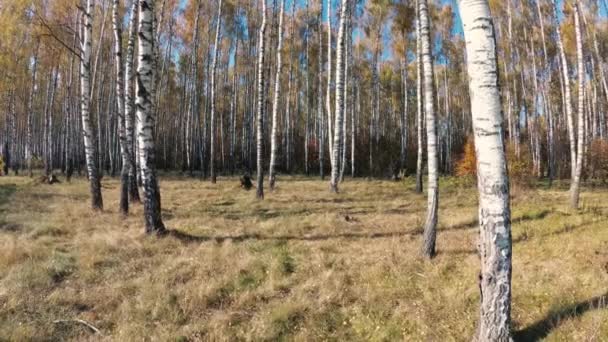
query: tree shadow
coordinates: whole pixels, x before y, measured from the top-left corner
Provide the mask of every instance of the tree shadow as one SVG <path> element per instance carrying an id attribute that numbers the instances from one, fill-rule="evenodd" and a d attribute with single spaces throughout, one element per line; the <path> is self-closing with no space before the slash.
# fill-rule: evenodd
<path id="1" fill-rule="evenodd" d="M 307 235 L 301 236 L 289 234 L 277 235 L 267 235 L 255 233 L 230 236 L 229 235 L 221 236 L 194 235 L 174 229 L 169 229 L 164 236 L 170 236 L 185 243 L 199 243 L 213 241 L 217 243 L 221 243 L 227 240 L 235 242 L 242 242 L 250 240 L 256 240 L 261 241 L 274 240 L 281 241 L 285 240 L 290 241 L 320 241 L 336 239 L 376 239 L 419 235 L 423 232 L 419 230 L 406 232 L 402 231 L 396 232 L 380 232 L 364 234 L 365 233 L 347 233 L 329 234 Z"/>
<path id="2" fill-rule="evenodd" d="M 514 335 L 515 341 L 525 342 L 532 341 L 538 341 L 548 336 L 551 331 L 559 326 L 562 321 L 571 318 L 579 317 L 589 311 L 604 309 L 608 308 L 608 292 L 585 301 L 550 311 L 544 318 L 521 330 L 517 331 Z"/>
<path id="3" fill-rule="evenodd" d="M 16 232 L 21 230 L 21 225 L 17 223 L 8 222 L 6 219 L 6 212 L 10 209 L 4 206 L 7 204 L 9 204 L 13 196 L 17 190 L 17 184 L 6 184 L 4 185 L 0 185 L 0 231 L 11 232 Z"/>
<path id="4" fill-rule="evenodd" d="M 536 213 L 530 214 L 531 213 L 526 213 L 519 217 L 512 218 L 512 224 L 521 223 L 521 222 L 537 220 L 543 219 L 551 213 L 551 211 L 546 209 Z M 464 230 L 476 228 L 480 225 L 477 218 L 467 221 L 463 222 L 443 228 L 442 230 Z"/>
<path id="5" fill-rule="evenodd" d="M 542 238 L 552 236 L 564 234 L 568 233 L 586 226 L 592 223 L 589 222 L 584 222 L 577 225 L 567 224 L 563 225 L 562 227 L 552 232 L 546 234 L 538 235 L 533 234 L 529 235 L 525 232 L 516 237 L 513 238 L 513 244 L 527 241 L 538 238 Z"/>

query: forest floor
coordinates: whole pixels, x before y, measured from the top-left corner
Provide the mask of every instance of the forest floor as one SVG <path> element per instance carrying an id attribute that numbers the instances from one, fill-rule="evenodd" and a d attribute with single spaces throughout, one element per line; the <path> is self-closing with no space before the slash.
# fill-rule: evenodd
<path id="1" fill-rule="evenodd" d="M 97 214 L 89 209 L 88 184 L 84 178 L 53 185 L 39 185 L 25 177 L 0 177 L 0 340 L 87 340 L 232 341 L 236 340 L 435 341 L 471 341 L 478 317 L 477 199 L 475 189 L 455 179 L 441 179 L 437 258 L 428 262 L 419 257 L 421 227 L 426 209 L 426 196 L 414 193 L 412 179 L 398 182 L 347 179 L 341 186 L 341 194 L 329 194 L 327 181 L 297 177 L 278 177 L 278 188 L 262 201 L 254 200 L 254 192 L 240 189 L 237 178 L 220 177 L 216 185 L 196 179 L 167 175 L 161 177 L 163 217 L 168 228 L 178 232 L 161 238 L 144 235 L 141 205 L 135 205 L 127 220 L 117 215 L 119 182 L 106 176 L 102 185 L 106 211 Z M 513 325 L 517 341 L 607 341 L 608 335 L 608 188 L 583 188 L 581 211 L 568 210 L 567 185 L 539 185 L 534 189 L 512 189 L 513 250 Z M 100 330 L 97 334 L 75 319 L 84 320 Z"/>

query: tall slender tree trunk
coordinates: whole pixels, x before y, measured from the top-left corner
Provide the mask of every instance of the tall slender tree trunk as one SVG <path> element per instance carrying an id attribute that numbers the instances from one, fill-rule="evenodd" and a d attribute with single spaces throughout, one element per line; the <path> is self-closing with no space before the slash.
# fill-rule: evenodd
<path id="1" fill-rule="evenodd" d="M 128 199 L 129 189 L 129 169 L 131 162 L 129 154 L 130 150 L 127 141 L 127 134 L 125 124 L 125 110 L 123 62 L 122 61 L 122 22 L 119 16 L 119 0 L 113 0 L 113 10 L 112 17 L 115 48 L 114 46 L 116 74 L 116 104 L 118 123 L 118 131 L 122 164 L 121 172 L 120 199 L 119 205 L 121 214 L 128 215 L 129 209 L 129 203 Z"/>
<path id="2" fill-rule="evenodd" d="M 572 104 L 570 83 L 569 70 L 562 38 L 561 29 L 558 20 L 557 6 L 555 0 L 551 0 L 553 5 L 554 17 L 556 23 L 557 39 L 557 43 L 561 61 L 562 77 L 564 85 L 564 98 L 568 131 L 568 135 L 570 144 L 571 168 L 571 182 L 574 183 L 576 170 L 576 144 L 574 128 L 573 108 Z"/>
<path id="3" fill-rule="evenodd" d="M 136 79 L 136 99 L 137 131 L 139 154 L 142 176 L 142 182 L 144 194 L 144 209 L 145 229 L 146 233 L 163 233 L 165 228 L 161 215 L 161 198 L 156 176 L 155 153 L 153 134 L 155 120 L 152 107 L 154 80 L 153 62 L 154 44 L 155 40 L 153 27 L 154 15 L 154 0 L 138 0 L 139 7 L 138 30 L 138 61 Z"/>
<path id="4" fill-rule="evenodd" d="M 505 153 L 503 123 L 498 82 L 498 71 L 494 25 L 487 0 L 459 0 L 459 7 L 463 24 L 466 44 L 470 93 L 477 161 L 480 235 L 479 248 L 481 259 L 480 288 L 481 296 L 480 317 L 477 341 L 512 341 L 510 333 L 511 325 L 511 261 L 512 249 L 510 215 L 509 186 Z"/>
<path id="5" fill-rule="evenodd" d="M 400 117 L 400 139 L 401 143 L 400 156 L 400 171 L 404 171 L 406 167 L 407 151 L 407 142 L 408 120 L 408 99 L 407 66 L 407 62 L 404 56 L 401 61 L 401 73 L 402 95 L 402 109 Z"/>
<path id="6" fill-rule="evenodd" d="M 423 237 L 423 247 L 422 251 L 424 256 L 431 258 L 435 255 L 435 247 L 438 206 L 438 178 L 437 135 L 435 105 L 434 71 L 431 44 L 429 16 L 427 0 L 419 0 L 419 14 L 421 35 L 424 84 L 425 113 L 426 117 L 428 178 L 428 205 Z"/>
<path id="7" fill-rule="evenodd" d="M 424 131 L 423 126 L 424 120 L 423 97 L 423 80 L 422 82 L 423 75 L 422 52 L 422 42 L 420 22 L 420 18 L 417 14 L 416 25 L 416 34 L 417 56 L 416 60 L 417 76 L 417 114 L 416 118 L 417 128 L 417 155 L 416 178 L 416 193 L 422 193 L 423 189 L 423 175 Z M 419 3 L 420 0 L 416 0 L 416 13 L 418 13 Z"/>
<path id="8" fill-rule="evenodd" d="M 137 174 L 136 159 L 138 155 L 135 149 L 135 114 L 134 83 L 135 79 L 134 66 L 134 61 L 135 47 L 137 32 L 138 10 L 138 0 L 133 0 L 129 28 L 126 59 L 125 64 L 125 94 L 124 105 L 126 146 L 127 145 L 129 161 L 128 165 L 129 171 L 129 199 L 131 203 L 139 203 L 140 199 L 137 178 Z"/>
<path id="9" fill-rule="evenodd" d="M 336 59 L 336 71 L 335 110 L 336 110 L 334 127 L 335 127 L 332 155 L 333 153 L 330 186 L 331 192 L 338 193 L 338 186 L 340 170 L 338 162 L 344 143 L 344 111 L 345 63 L 344 53 L 346 38 L 346 21 L 348 9 L 348 0 L 342 0 L 341 4 L 340 19 L 337 46 Z"/>
<path id="10" fill-rule="evenodd" d="M 84 139 L 86 162 L 90 185 L 91 199 L 91 205 L 94 210 L 103 210 L 103 204 L 99 174 L 98 155 L 98 150 L 94 120 L 92 120 L 90 110 L 90 98 L 91 94 L 90 87 L 90 79 L 91 44 L 93 17 L 93 0 L 87 0 L 84 16 L 84 33 L 81 45 L 81 73 L 80 77 L 81 85 L 81 107 L 82 127 Z"/>
<path id="11" fill-rule="evenodd" d="M 33 109 L 33 105 L 36 94 L 36 90 L 38 58 L 38 51 L 40 47 L 36 46 L 33 62 L 32 69 L 32 80 L 31 89 L 28 100 L 27 107 L 27 120 L 25 152 L 25 156 L 30 177 L 33 177 L 33 115 L 34 117 Z"/>
<path id="12" fill-rule="evenodd" d="M 275 80 L 272 118 L 271 139 L 271 153 L 269 169 L 269 186 L 271 191 L 274 190 L 276 179 L 275 169 L 276 167 L 276 162 L 278 151 L 277 133 L 278 123 L 278 110 L 280 95 L 280 86 L 282 66 L 283 38 L 283 28 L 284 6 L 285 0 L 280 0 L 279 20 L 278 29 L 277 62 Z"/>
<path id="13" fill-rule="evenodd" d="M 257 181 L 256 196 L 259 200 L 264 198 L 263 181 L 264 176 L 263 173 L 263 123 L 265 96 L 264 97 L 265 87 L 264 70 L 265 62 L 265 34 L 267 17 L 266 14 L 266 2 L 262 0 L 262 21 L 259 32 L 259 41 L 257 70 L 258 74 L 257 79 L 257 104 L 256 113 L 257 147 Z"/>
<path id="14" fill-rule="evenodd" d="M 210 88 L 211 95 L 210 134 L 210 154 L 209 165 L 210 169 L 211 183 L 216 183 L 215 158 L 215 109 L 216 105 L 215 94 L 216 89 L 215 82 L 217 63 L 220 39 L 222 7 L 222 0 L 219 0 L 218 5 L 218 13 L 214 47 L 211 71 L 211 81 Z"/>
<path id="15" fill-rule="evenodd" d="M 327 33 L 328 37 L 327 54 L 327 61 L 328 65 L 327 70 L 327 85 L 325 101 L 326 100 L 327 125 L 328 145 L 328 149 L 330 156 L 330 164 L 333 169 L 335 161 L 334 159 L 333 150 L 333 114 L 331 106 L 331 95 L 332 73 L 332 36 L 331 13 L 331 0 L 327 0 Z M 322 136 L 321 139 L 325 139 Z"/>
<path id="16" fill-rule="evenodd" d="M 578 133 L 576 159 L 574 178 L 572 180 L 570 191 L 571 199 L 570 197 L 571 207 L 578 210 L 580 193 L 580 183 L 582 172 L 585 147 L 585 109 L 584 105 L 585 99 L 585 75 L 582 34 L 581 27 L 581 20 L 580 5 L 578 1 L 575 1 L 574 8 L 574 14 L 576 41 L 577 72 L 578 78 L 578 109 L 577 107 L 578 121 L 577 125 Z"/>

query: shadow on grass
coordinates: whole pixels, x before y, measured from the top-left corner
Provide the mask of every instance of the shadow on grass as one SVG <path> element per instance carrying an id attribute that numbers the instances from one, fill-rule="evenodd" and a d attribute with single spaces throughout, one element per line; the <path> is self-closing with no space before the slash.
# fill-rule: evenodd
<path id="1" fill-rule="evenodd" d="M 543 219 L 552 212 L 546 209 L 532 214 L 528 213 L 523 214 L 521 217 L 512 218 L 512 224 L 520 223 L 526 221 L 530 221 Z M 465 230 L 470 229 L 477 228 L 479 224 L 477 217 L 475 219 L 450 226 L 442 229 L 443 230 Z"/>
<path id="2" fill-rule="evenodd" d="M 226 240 L 231 240 L 235 242 L 243 242 L 249 240 L 274 240 L 317 241 L 321 241 L 335 239 L 372 239 L 387 238 L 409 236 L 420 235 L 422 231 L 398 232 L 390 232 L 363 234 L 353 233 L 324 234 L 314 235 L 305 235 L 301 236 L 293 235 L 265 235 L 256 233 L 231 236 L 214 236 L 194 235 L 176 230 L 172 229 L 167 231 L 167 236 L 171 236 L 185 243 L 198 243 L 212 241 L 220 243 Z"/>
<path id="3" fill-rule="evenodd" d="M 551 331 L 559 326 L 560 322 L 566 319 L 579 317 L 589 311 L 593 310 L 608 309 L 608 292 L 604 294 L 585 301 L 554 310 L 548 313 L 544 318 L 521 330 L 514 333 L 515 341 L 525 342 L 532 341 L 538 341 L 548 336 Z"/>
<path id="4" fill-rule="evenodd" d="M 591 222 L 584 222 L 578 225 L 568 224 L 564 225 L 560 228 L 552 232 L 546 234 L 538 235 L 529 235 L 525 232 L 516 237 L 513 238 L 513 244 L 528 241 L 532 239 L 541 238 L 558 235 L 569 233 L 575 230 L 582 228 L 591 224 Z"/>
<path id="5" fill-rule="evenodd" d="M 5 213 L 7 210 L 4 206 L 10 202 L 13 196 L 17 189 L 17 184 L 6 184 L 4 185 L 0 185 L 0 231 L 15 232 L 21 230 L 21 225 L 14 223 L 7 222 Z"/>

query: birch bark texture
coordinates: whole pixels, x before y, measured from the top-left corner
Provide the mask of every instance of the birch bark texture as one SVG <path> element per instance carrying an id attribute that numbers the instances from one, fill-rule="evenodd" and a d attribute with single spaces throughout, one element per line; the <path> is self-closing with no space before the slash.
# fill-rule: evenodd
<path id="1" fill-rule="evenodd" d="M 127 215 L 129 210 L 129 204 L 128 200 L 129 194 L 129 173 L 130 159 L 129 155 L 130 151 L 127 142 L 125 122 L 125 110 L 124 105 L 125 101 L 124 94 L 124 78 L 122 58 L 122 24 L 119 15 L 119 0 L 113 0 L 113 4 L 112 19 L 115 45 L 114 50 L 115 55 L 116 79 L 116 106 L 118 122 L 118 131 L 121 157 L 122 159 L 120 194 L 119 208 L 122 215 Z"/>
<path id="2" fill-rule="evenodd" d="M 257 69 L 258 73 L 257 80 L 257 102 L 256 115 L 257 147 L 256 145 L 257 154 L 256 158 L 257 162 L 257 179 L 256 198 L 260 199 L 264 199 L 263 182 L 264 175 L 263 172 L 263 115 L 265 99 L 264 89 L 265 81 L 264 77 L 265 51 L 265 35 L 267 19 L 266 12 L 266 1 L 262 1 L 262 21 L 260 27 L 258 41 L 259 41 L 258 54 L 258 62 Z"/>
<path id="3" fill-rule="evenodd" d="M 135 119 L 134 82 L 135 78 L 134 67 L 134 63 L 135 45 L 137 36 L 138 10 L 138 1 L 134 0 L 132 5 L 128 36 L 127 51 L 125 65 L 125 93 L 124 108 L 126 136 L 126 142 L 129 152 L 130 159 L 129 162 L 129 199 L 131 203 L 138 203 L 141 201 L 137 182 L 137 176 L 135 143 L 135 127 L 134 123 Z"/>
<path id="4" fill-rule="evenodd" d="M 90 68 L 91 56 L 91 47 L 93 15 L 93 0 L 87 0 L 86 7 L 83 14 L 84 18 L 83 23 L 83 37 L 81 43 L 81 66 L 80 70 L 81 92 L 81 117 L 85 151 L 86 165 L 89 178 L 91 197 L 91 205 L 94 210 L 103 210 L 103 204 L 99 172 L 98 157 L 98 150 L 96 132 L 90 111 L 91 81 L 91 72 Z"/>
<path id="5" fill-rule="evenodd" d="M 27 120 L 25 152 L 25 156 L 30 177 L 33 177 L 33 134 L 33 105 L 34 99 L 36 95 L 37 85 L 36 87 L 37 77 L 38 53 L 39 48 L 37 45 L 36 50 L 34 57 L 32 69 L 32 82 L 27 105 Z"/>
<path id="6" fill-rule="evenodd" d="M 338 186 L 340 171 L 338 160 L 344 145 L 344 108 L 345 66 L 345 60 L 344 56 L 345 46 L 345 36 L 348 7 L 348 0 L 341 0 L 340 22 L 339 26 L 336 57 L 336 65 L 335 114 L 335 119 L 332 149 L 331 177 L 330 184 L 330 191 L 334 193 L 338 193 Z"/>
<path id="7" fill-rule="evenodd" d="M 505 153 L 502 109 L 498 84 L 498 71 L 494 25 L 487 0 L 460 0 L 458 4 L 462 19 L 466 45 L 472 118 L 475 141 L 479 198 L 479 220 L 480 226 L 479 249 L 481 260 L 480 284 L 481 298 L 480 314 L 477 341 L 511 341 L 511 278 L 512 270 L 511 261 L 512 251 L 509 188 Z"/>
<path id="8" fill-rule="evenodd" d="M 154 40 L 153 24 L 154 8 L 154 0 L 138 0 L 139 11 L 138 26 L 138 61 L 136 77 L 136 95 L 137 134 L 144 199 L 144 208 L 145 230 L 148 234 L 155 233 L 159 234 L 165 231 L 161 215 L 161 200 L 159 187 L 157 182 L 155 166 L 155 151 L 153 130 L 155 121 L 152 105 L 152 92 L 154 79 L 153 66 Z"/>
<path id="9" fill-rule="evenodd" d="M 416 24 L 416 53 L 417 93 L 417 113 L 416 117 L 417 135 L 417 155 L 416 178 L 416 193 L 423 193 L 423 158 L 424 148 L 423 144 L 424 140 L 424 132 L 423 128 L 424 118 L 423 100 L 422 79 L 423 75 L 422 54 L 421 38 L 420 19 L 419 15 L 417 15 Z M 419 5 L 417 0 L 415 5 L 417 13 Z"/>
<path id="10" fill-rule="evenodd" d="M 211 71 L 211 81 L 210 86 L 211 98 L 210 131 L 210 161 L 209 159 L 210 169 L 211 183 L 216 183 L 215 158 L 215 121 L 216 101 L 215 99 L 216 95 L 215 76 L 216 78 L 217 61 L 220 39 L 221 20 L 222 12 L 222 0 L 219 0 L 218 5 L 218 10 L 217 23 L 215 35 L 215 39 Z M 196 74 L 195 78 L 194 82 L 196 82 Z M 198 116 L 198 113 L 194 114 Z"/>
<path id="11" fill-rule="evenodd" d="M 275 167 L 276 169 L 276 162 L 278 151 L 277 133 L 278 121 L 278 110 L 280 95 L 280 87 L 282 63 L 283 41 L 283 24 L 285 0 L 281 0 L 279 14 L 277 53 L 277 62 L 275 80 L 272 118 L 271 137 L 271 153 L 269 169 L 269 187 L 271 191 L 274 189 L 276 180 Z"/>
<path id="12" fill-rule="evenodd" d="M 573 109 L 571 95 L 570 80 L 568 64 L 563 43 L 561 29 L 558 20 L 557 6 L 555 0 L 551 0 L 554 14 L 554 19 L 556 22 L 557 44 L 560 56 L 562 73 L 562 78 L 564 86 L 564 92 L 565 98 L 564 98 L 568 131 L 568 135 L 570 144 L 571 166 L 571 181 L 573 182 L 575 177 L 576 163 L 576 145 L 574 129 Z"/>
<path id="13" fill-rule="evenodd" d="M 436 232 L 438 209 L 438 168 L 437 145 L 437 134 L 435 104 L 434 69 L 431 45 L 429 13 L 427 0 L 419 0 L 418 6 L 420 24 L 421 42 L 421 54 L 423 66 L 424 100 L 426 120 L 427 146 L 428 181 L 427 194 L 427 212 L 423 236 L 423 245 L 422 254 L 428 258 L 432 258 L 435 254 Z"/>
<path id="14" fill-rule="evenodd" d="M 580 188 L 580 183 L 582 172 L 585 147 L 585 110 L 584 106 L 585 98 L 585 77 L 582 34 L 581 29 L 581 17 L 579 0 L 574 2 L 574 18 L 575 24 L 576 46 L 577 67 L 578 87 L 577 129 L 578 135 L 576 145 L 576 160 L 573 177 L 570 189 L 570 207 L 577 210 L 579 206 Z"/>

